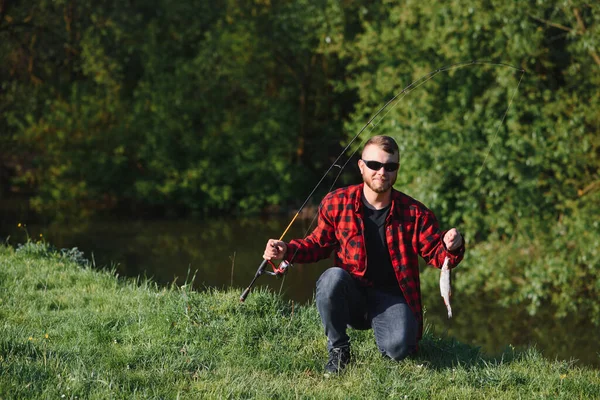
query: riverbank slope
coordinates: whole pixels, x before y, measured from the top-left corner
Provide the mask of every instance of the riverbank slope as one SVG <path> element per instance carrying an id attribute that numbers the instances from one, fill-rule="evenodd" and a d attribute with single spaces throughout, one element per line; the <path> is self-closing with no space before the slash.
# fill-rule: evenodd
<path id="1" fill-rule="evenodd" d="M 0 245 L 0 398 L 297 398 L 427 398 L 431 399 L 458 398 L 600 398 L 600 371 L 547 360 L 534 350 L 517 352 L 508 347 L 501 359 L 488 359 L 475 348 L 426 332 L 419 355 L 398 364 L 379 356 L 370 331 L 351 331 L 355 361 L 342 377 L 323 378 L 322 369 L 326 361 L 325 338 L 314 306 L 296 306 L 264 291 L 254 292 L 243 305 L 238 302 L 240 291 L 192 291 L 190 280 L 163 289 L 147 280 L 124 280 L 109 271 L 97 271 L 75 250 L 58 252 L 41 243 L 29 243 L 16 250 Z"/>

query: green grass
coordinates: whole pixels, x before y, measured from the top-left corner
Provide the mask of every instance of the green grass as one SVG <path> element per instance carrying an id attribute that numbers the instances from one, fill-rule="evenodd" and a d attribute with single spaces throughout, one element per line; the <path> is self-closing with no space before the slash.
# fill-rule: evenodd
<path id="1" fill-rule="evenodd" d="M 371 331 L 351 331 L 355 361 L 342 376 L 326 379 L 321 372 L 326 359 L 325 340 L 314 305 L 297 307 L 264 290 L 252 293 L 244 305 L 237 302 L 241 290 L 196 292 L 189 285 L 160 288 L 148 281 L 120 279 L 110 272 L 100 272 L 83 263 L 75 252 L 61 255 L 42 245 L 29 244 L 18 251 L 0 245 L 0 398 L 270 398 L 371 398 L 376 399 L 569 398 L 583 399 L 600 398 L 600 371 L 577 367 L 567 362 L 548 361 L 533 349 L 518 353 L 509 347 L 500 359 L 487 359 L 475 348 L 426 332 L 419 355 L 399 363 L 384 358 L 377 352 Z"/>

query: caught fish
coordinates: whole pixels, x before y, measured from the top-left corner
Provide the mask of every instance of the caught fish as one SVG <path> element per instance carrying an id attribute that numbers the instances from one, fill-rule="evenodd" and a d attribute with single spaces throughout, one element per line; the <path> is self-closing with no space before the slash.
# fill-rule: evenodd
<path id="1" fill-rule="evenodd" d="M 449 257 L 446 257 L 442 266 L 440 276 L 440 283 L 439 281 L 440 288 L 440 292 L 446 306 L 448 313 L 448 319 L 452 318 L 452 311 L 450 302 L 451 292 L 451 273 L 450 269 L 448 265 L 449 261 Z"/>

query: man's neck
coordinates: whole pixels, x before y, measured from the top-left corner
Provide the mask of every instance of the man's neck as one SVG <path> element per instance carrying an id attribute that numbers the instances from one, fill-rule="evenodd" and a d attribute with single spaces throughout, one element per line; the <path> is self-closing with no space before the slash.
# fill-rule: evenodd
<path id="1" fill-rule="evenodd" d="M 372 209 L 379 210 L 384 208 L 388 206 L 391 202 L 391 189 L 387 191 L 382 193 L 378 193 L 371 190 L 368 186 L 364 185 L 363 189 L 364 199 L 365 197 L 367 207 Z"/>

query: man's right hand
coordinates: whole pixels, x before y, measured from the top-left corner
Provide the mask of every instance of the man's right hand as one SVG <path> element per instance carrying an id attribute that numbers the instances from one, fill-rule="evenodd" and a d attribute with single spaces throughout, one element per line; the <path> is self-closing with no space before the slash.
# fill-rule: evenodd
<path id="1" fill-rule="evenodd" d="M 285 242 L 279 240 L 273 239 L 269 239 L 267 243 L 263 257 L 266 260 L 278 260 L 283 259 L 287 251 L 287 246 Z"/>

